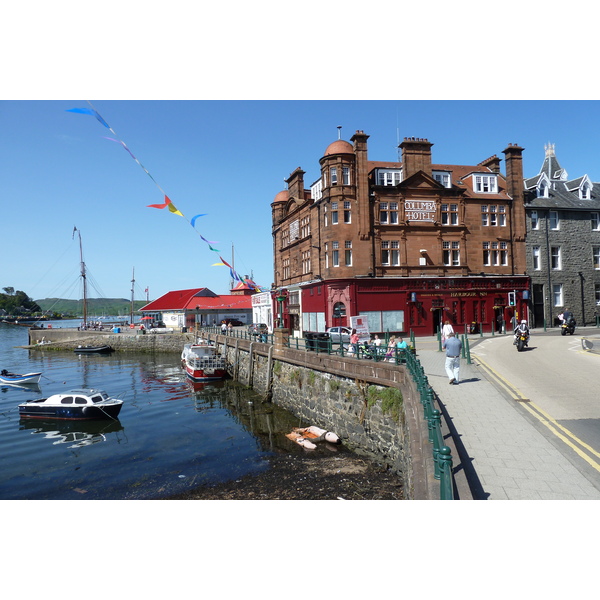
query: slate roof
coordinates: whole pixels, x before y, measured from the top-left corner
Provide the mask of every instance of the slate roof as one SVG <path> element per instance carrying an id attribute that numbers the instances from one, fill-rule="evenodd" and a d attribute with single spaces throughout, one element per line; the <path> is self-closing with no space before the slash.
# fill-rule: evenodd
<path id="1" fill-rule="evenodd" d="M 526 192 L 525 199 L 527 208 L 542 208 L 572 210 L 600 210 L 600 184 L 591 182 L 586 174 L 571 180 L 566 180 L 567 173 L 560 165 L 555 155 L 554 146 L 550 144 L 545 148 L 546 156 L 538 174 L 523 181 Z M 537 197 L 537 187 L 545 175 L 549 182 L 548 197 Z M 582 184 L 588 181 L 592 187 L 590 199 L 580 199 L 579 190 Z"/>

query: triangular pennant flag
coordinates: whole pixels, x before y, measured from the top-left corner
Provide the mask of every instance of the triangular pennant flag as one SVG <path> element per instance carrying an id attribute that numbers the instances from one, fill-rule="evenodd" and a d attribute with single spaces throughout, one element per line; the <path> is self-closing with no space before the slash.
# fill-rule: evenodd
<path id="1" fill-rule="evenodd" d="M 148 205 L 146 206 L 151 207 L 159 209 L 163 209 L 167 207 L 167 206 L 171 204 L 171 200 L 165 195 L 165 203 L 163 204 L 154 204 Z"/>
<path id="2" fill-rule="evenodd" d="M 232 268 L 231 265 L 229 265 L 220 255 L 219 257 L 223 263 L 231 269 Z"/>
<path id="3" fill-rule="evenodd" d="M 170 202 L 169 201 L 168 208 L 170 212 L 178 215 L 183 217 L 183 215 L 175 206 L 175 205 Z"/>
<path id="4" fill-rule="evenodd" d="M 195 226 L 195 222 L 197 218 L 204 216 L 206 216 L 206 214 L 198 214 L 191 219 L 190 223 L 193 228 Z"/>

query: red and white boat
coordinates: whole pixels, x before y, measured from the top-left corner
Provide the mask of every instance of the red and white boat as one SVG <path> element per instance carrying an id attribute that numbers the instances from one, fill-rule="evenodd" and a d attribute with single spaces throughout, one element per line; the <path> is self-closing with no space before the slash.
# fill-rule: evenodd
<path id="1" fill-rule="evenodd" d="M 196 343 L 190 344 L 185 344 L 181 355 L 182 365 L 185 370 L 188 377 L 194 381 L 201 381 L 220 380 L 225 378 L 227 374 L 225 358 L 217 353 L 217 349 L 213 343 L 200 339 Z"/>

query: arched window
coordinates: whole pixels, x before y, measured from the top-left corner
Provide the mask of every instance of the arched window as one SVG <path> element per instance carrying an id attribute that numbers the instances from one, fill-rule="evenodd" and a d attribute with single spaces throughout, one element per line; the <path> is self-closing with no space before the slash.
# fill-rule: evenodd
<path id="1" fill-rule="evenodd" d="M 344 303 L 342 302 L 338 302 L 334 305 L 333 310 L 333 317 L 336 318 L 342 318 L 346 316 L 346 307 Z"/>

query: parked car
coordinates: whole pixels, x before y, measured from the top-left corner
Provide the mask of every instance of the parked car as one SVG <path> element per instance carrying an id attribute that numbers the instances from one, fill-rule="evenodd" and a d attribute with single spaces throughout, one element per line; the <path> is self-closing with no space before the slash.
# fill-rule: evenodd
<path id="1" fill-rule="evenodd" d="M 242 326 L 245 324 L 241 321 L 236 319 L 227 319 L 226 322 L 227 324 L 231 324 L 232 326 L 233 327 Z"/>
<path id="2" fill-rule="evenodd" d="M 248 326 L 248 333 L 252 335 L 267 334 L 268 334 L 268 328 L 267 324 L 261 323 L 253 323 Z"/>
<path id="3" fill-rule="evenodd" d="M 335 327 L 329 327 L 326 331 L 329 335 L 330 339 L 332 343 L 342 343 L 346 344 L 350 342 L 350 336 L 352 332 L 351 328 L 340 326 Z"/>

